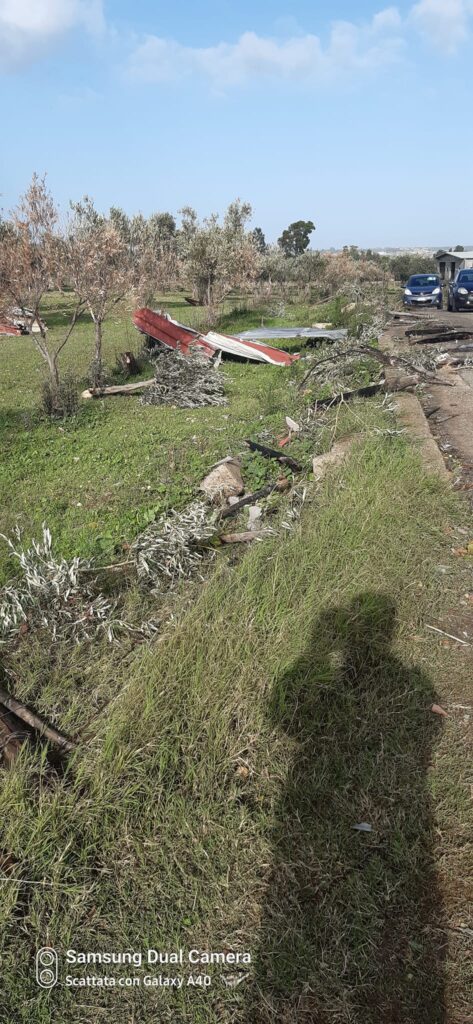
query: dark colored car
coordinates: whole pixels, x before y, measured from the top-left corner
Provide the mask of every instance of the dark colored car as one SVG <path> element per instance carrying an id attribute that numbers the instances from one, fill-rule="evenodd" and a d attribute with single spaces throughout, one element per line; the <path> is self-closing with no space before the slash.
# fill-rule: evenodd
<path id="1" fill-rule="evenodd" d="M 440 309 L 443 307 L 443 297 L 441 281 L 439 276 L 435 274 L 417 274 L 410 277 L 404 289 L 403 304 L 407 306 L 435 306 Z"/>
<path id="2" fill-rule="evenodd" d="M 449 284 L 448 291 L 448 311 L 458 311 L 462 310 L 473 309 L 473 269 L 469 270 L 461 270 L 457 272 L 453 281 Z"/>

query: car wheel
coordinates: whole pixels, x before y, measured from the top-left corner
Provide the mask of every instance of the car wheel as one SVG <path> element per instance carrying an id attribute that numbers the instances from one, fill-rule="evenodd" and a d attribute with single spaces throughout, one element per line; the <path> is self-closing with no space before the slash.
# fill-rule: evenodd
<path id="1" fill-rule="evenodd" d="M 450 312 L 452 312 L 452 306 L 450 297 L 449 295 L 447 302 L 447 310 Z"/>
<path id="2" fill-rule="evenodd" d="M 443 310 L 443 301 L 439 303 L 437 307 L 439 311 L 440 310 Z"/>

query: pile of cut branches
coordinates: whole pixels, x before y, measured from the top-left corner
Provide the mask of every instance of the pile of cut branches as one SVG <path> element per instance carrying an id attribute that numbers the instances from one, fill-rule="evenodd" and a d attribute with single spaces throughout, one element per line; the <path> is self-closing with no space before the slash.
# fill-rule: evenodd
<path id="1" fill-rule="evenodd" d="M 147 388 L 141 399 L 141 404 L 170 405 L 182 408 L 194 408 L 202 406 L 227 404 L 224 392 L 224 377 L 202 353 L 194 350 L 186 357 L 174 350 L 159 349 L 155 358 L 155 382 Z"/>
<path id="2" fill-rule="evenodd" d="M 21 575 L 18 579 L 0 590 L 0 648 L 9 646 L 22 634 L 36 628 L 46 629 L 54 640 L 66 637 L 74 640 L 95 635 L 100 630 L 109 631 L 113 605 L 102 595 L 95 595 L 90 584 L 84 575 L 90 568 L 91 562 L 76 557 L 70 562 L 55 556 L 52 549 L 52 538 L 49 530 L 44 524 L 41 542 L 34 540 L 29 548 L 22 549 L 19 529 L 15 531 L 16 542 L 2 535 L 10 549 L 11 555 L 18 563 Z"/>
<path id="3" fill-rule="evenodd" d="M 216 533 L 215 512 L 209 512 L 209 508 L 204 502 L 196 501 L 182 511 L 173 511 L 163 515 L 140 535 L 131 547 L 130 554 L 135 562 L 139 578 L 148 582 L 155 592 L 175 586 L 180 580 L 190 578 L 198 572 L 204 556 L 200 547 Z"/>

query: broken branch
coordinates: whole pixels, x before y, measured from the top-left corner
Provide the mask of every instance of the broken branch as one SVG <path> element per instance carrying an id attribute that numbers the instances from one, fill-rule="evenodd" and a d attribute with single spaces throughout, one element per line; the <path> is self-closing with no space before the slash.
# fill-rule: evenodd
<path id="1" fill-rule="evenodd" d="M 294 472 L 297 473 L 301 472 L 302 468 L 298 462 L 289 456 L 281 454 L 282 453 L 252 440 L 246 439 L 245 442 L 252 451 L 258 452 L 266 458 L 273 458 L 281 464 L 286 465 Z"/>
<path id="2" fill-rule="evenodd" d="M 272 492 L 280 492 L 286 490 L 289 485 L 287 480 L 279 481 L 273 484 L 265 486 L 252 494 L 245 497 L 226 508 L 220 514 L 221 519 L 235 516 L 245 506 L 249 504 L 253 504 L 261 498 L 269 496 Z"/>
<path id="3" fill-rule="evenodd" d="M 32 711 L 6 691 L 3 687 L 0 686 L 0 701 L 11 713 L 15 715 L 43 737 L 62 749 L 67 752 L 71 752 L 76 748 L 76 744 L 67 737 L 52 726 L 48 725 L 38 714 Z"/>

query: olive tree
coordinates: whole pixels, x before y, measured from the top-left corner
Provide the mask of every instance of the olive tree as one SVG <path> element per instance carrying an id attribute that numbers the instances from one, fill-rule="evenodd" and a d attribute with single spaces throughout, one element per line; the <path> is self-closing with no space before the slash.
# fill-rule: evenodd
<path id="1" fill-rule="evenodd" d="M 179 275 L 179 266 L 177 246 L 177 229 L 174 217 L 169 213 L 155 213 L 146 219 L 142 214 L 128 216 L 123 210 L 113 207 L 110 211 L 110 221 L 117 230 L 126 248 L 129 267 L 131 292 L 135 301 L 140 304 L 150 305 L 156 293 L 168 290 L 177 283 Z"/>
<path id="2" fill-rule="evenodd" d="M 68 226 L 66 244 L 68 259 L 68 277 L 78 299 L 87 309 L 93 321 L 95 338 L 93 368 L 93 383 L 100 384 L 103 372 L 103 325 L 116 306 L 131 289 L 133 264 L 130 258 L 130 249 L 113 219 L 97 211 L 91 198 L 86 195 L 81 202 L 71 203 L 72 217 Z"/>
<path id="3" fill-rule="evenodd" d="M 200 223 L 194 210 L 188 206 L 182 210 L 182 223 L 179 238 L 183 277 L 198 302 L 211 308 L 219 303 L 232 291 L 249 287 L 259 275 L 261 258 L 252 233 L 248 231 L 247 225 L 252 213 L 250 204 L 237 200 L 230 204 L 224 216 L 223 223 L 215 213 Z"/>
<path id="4" fill-rule="evenodd" d="M 9 221 L 3 223 L 0 239 L 0 292 L 4 309 L 17 307 L 26 323 L 34 344 L 47 366 L 53 391 L 57 392 L 59 385 L 59 356 L 69 339 L 77 321 L 84 310 L 83 296 L 76 295 L 70 316 L 59 341 L 49 342 L 47 327 L 41 315 L 41 307 L 45 296 L 50 288 L 60 286 L 65 273 L 65 255 L 64 240 L 59 229 L 59 215 L 52 196 L 47 187 L 45 178 L 34 174 L 29 186 L 17 205 L 10 213 Z"/>

